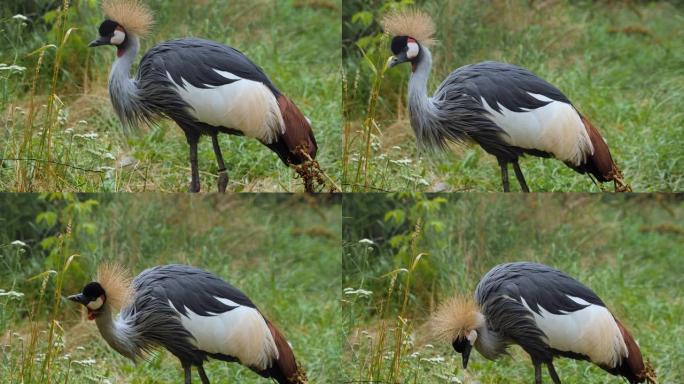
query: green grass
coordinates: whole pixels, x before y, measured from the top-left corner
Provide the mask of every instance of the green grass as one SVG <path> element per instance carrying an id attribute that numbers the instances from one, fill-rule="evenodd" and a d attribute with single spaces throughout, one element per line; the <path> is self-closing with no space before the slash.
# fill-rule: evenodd
<path id="1" fill-rule="evenodd" d="M 519 1 L 493 2 L 465 1 L 415 1 L 416 5 L 434 17 L 439 42 L 433 50 L 433 66 L 428 93 L 432 93 L 448 73 L 463 65 L 488 60 L 508 62 L 528 68 L 563 91 L 579 110 L 597 126 L 608 143 L 614 158 L 634 191 L 681 191 L 684 186 L 684 154 L 679 143 L 684 131 L 684 32 L 678 27 L 684 19 L 684 9 L 679 2 L 658 2 L 616 3 L 583 1 L 529 2 Z M 433 156 L 418 153 L 408 118 L 406 99 L 409 65 L 399 66 L 385 72 L 384 66 L 389 55 L 389 40 L 380 34 L 379 18 L 395 3 L 376 0 L 371 5 L 358 1 L 345 2 L 343 17 L 344 116 L 343 181 L 346 190 L 425 191 L 501 191 L 499 168 L 494 158 L 477 147 L 454 147 L 451 153 Z M 587 177 L 576 173 L 557 160 L 529 157 L 521 160 L 521 166 L 532 191 L 601 191 Z M 366 171 L 358 173 L 359 163 Z"/>
<path id="2" fill-rule="evenodd" d="M 518 347 L 511 348 L 511 355 L 492 363 L 473 351 L 467 373 L 461 369 L 461 357 L 448 345 L 432 342 L 421 328 L 438 303 L 456 293 L 471 294 L 481 277 L 492 267 L 503 262 L 526 260 L 545 263 L 564 271 L 593 289 L 631 332 L 640 345 L 643 357 L 655 367 L 660 383 L 677 383 L 683 375 L 684 351 L 678 337 L 683 331 L 684 303 L 680 294 L 683 274 L 681 245 L 684 232 L 684 206 L 679 196 L 655 195 L 604 196 L 586 194 L 521 196 L 517 195 L 393 195 L 365 194 L 345 202 L 343 209 L 343 287 L 353 290 L 344 294 L 342 309 L 346 339 L 344 370 L 346 380 L 372 380 L 401 383 L 513 383 L 532 382 L 534 375 L 529 357 Z M 621 381 L 589 363 L 560 358 L 554 363 L 562 381 L 570 383 L 617 383 Z"/>
<path id="3" fill-rule="evenodd" d="M 68 11 L 13 1 L 0 6 L 0 63 L 18 66 L 11 69 L 0 69 L 0 124 L 5 138 L 0 146 L 0 159 L 32 159 L 30 160 L 0 160 L 0 191 L 186 191 L 189 180 L 188 147 L 182 131 L 170 120 L 126 138 L 109 102 L 107 79 L 115 54 L 112 47 L 87 48 L 87 43 L 96 37 L 99 24 L 104 20 L 94 0 L 73 1 Z M 142 42 L 141 54 L 157 43 L 174 38 L 193 36 L 206 38 L 234 46 L 263 68 L 279 89 L 296 103 L 303 113 L 310 118 L 319 147 L 318 159 L 324 171 L 337 181 L 340 171 L 339 152 L 340 122 L 340 0 L 312 1 L 202 1 L 194 2 L 157 0 L 147 2 L 154 12 L 155 24 L 151 35 Z M 255 140 L 220 134 L 220 140 L 230 179 L 228 191 L 302 191 L 303 184 L 294 171 L 282 165 L 276 154 Z M 199 158 L 200 178 L 203 191 L 215 191 L 217 166 L 209 139 L 205 138 L 200 143 Z M 23 11 L 29 19 L 25 21 L 11 17 Z"/>
<path id="4" fill-rule="evenodd" d="M 339 200 L 278 194 L 258 196 L 234 195 L 230 197 L 145 194 L 109 194 L 68 196 L 52 195 L 44 198 L 31 194 L 0 195 L 2 210 L 16 214 L 3 220 L 0 236 L 0 307 L 0 383 L 113 383 L 165 383 L 182 381 L 182 370 L 176 358 L 164 350 L 153 353 L 148 360 L 135 365 L 111 349 L 101 337 L 94 324 L 86 320 L 80 308 L 64 298 L 78 291 L 92 279 L 97 263 L 117 260 L 136 274 L 151 266 L 168 263 L 187 263 L 214 272 L 247 294 L 267 317 L 281 328 L 312 383 L 332 382 L 339 371 L 341 317 L 338 303 L 341 286 L 339 245 L 341 229 Z M 215 382 L 269 383 L 241 365 L 213 360 L 205 364 L 209 378 Z M 52 354 L 50 368 L 43 367 L 48 352 Z M 30 277 L 54 270 L 47 279 Z M 75 254 L 68 269 L 63 268 L 64 260 Z M 53 348 L 48 348 L 47 335 L 53 336 Z M 63 283 L 61 290 L 56 283 L 60 278 Z M 11 243 L 19 239 L 25 244 Z"/>

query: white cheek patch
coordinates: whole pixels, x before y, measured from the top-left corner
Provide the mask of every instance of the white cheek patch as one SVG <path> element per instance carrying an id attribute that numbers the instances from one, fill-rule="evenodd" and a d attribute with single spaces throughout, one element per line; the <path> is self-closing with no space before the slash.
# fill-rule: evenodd
<path id="1" fill-rule="evenodd" d="M 120 45 L 125 39 L 125 33 L 119 30 L 115 30 L 114 32 L 114 36 L 110 39 L 110 43 L 114 45 Z"/>
<path id="2" fill-rule="evenodd" d="M 472 346 L 475 342 L 478 336 L 476 331 L 474 330 L 473 330 L 467 335 L 467 339 Z"/>
<path id="3" fill-rule="evenodd" d="M 99 298 L 95 300 L 88 303 L 87 306 L 89 309 L 93 310 L 97 310 L 101 308 L 103 304 L 103 300 L 102 297 L 97 297 Z"/>
<path id="4" fill-rule="evenodd" d="M 407 58 L 411 59 L 416 57 L 418 55 L 419 51 L 419 47 L 417 43 L 413 42 L 408 42 L 407 45 L 407 49 L 406 54 Z"/>

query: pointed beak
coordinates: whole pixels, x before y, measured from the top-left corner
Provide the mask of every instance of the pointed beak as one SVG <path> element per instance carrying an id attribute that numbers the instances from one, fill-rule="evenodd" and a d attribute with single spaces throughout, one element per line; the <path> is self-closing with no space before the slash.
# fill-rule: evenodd
<path id="1" fill-rule="evenodd" d="M 88 46 L 90 47 L 94 47 L 104 45 L 110 44 L 108 38 L 100 36 L 99 38 L 90 42 Z"/>
<path id="2" fill-rule="evenodd" d="M 462 362 L 464 371 L 466 369 L 467 369 L 468 362 L 469 360 L 469 356 L 472 349 L 472 347 L 470 344 L 466 344 L 464 351 L 462 353 Z"/>
<path id="3" fill-rule="evenodd" d="M 81 293 L 73 295 L 72 295 L 67 298 L 71 301 L 73 301 L 79 303 L 83 305 L 87 305 L 88 301 L 88 299 Z"/>
<path id="4" fill-rule="evenodd" d="M 405 52 L 403 52 L 398 55 L 389 57 L 387 63 L 387 69 L 389 69 L 397 65 L 405 62 L 409 60 L 408 59 Z"/>

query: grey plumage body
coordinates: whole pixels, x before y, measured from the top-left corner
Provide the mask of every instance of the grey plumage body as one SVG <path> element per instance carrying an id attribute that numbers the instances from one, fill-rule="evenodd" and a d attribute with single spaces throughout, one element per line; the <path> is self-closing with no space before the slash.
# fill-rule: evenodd
<path id="1" fill-rule="evenodd" d="M 184 370 L 186 384 L 191 383 L 191 366 L 197 367 L 203 384 L 210 383 L 203 368 L 203 363 L 210 358 L 231 362 L 238 362 L 265 378 L 271 378 L 281 384 L 304 384 L 307 376 L 298 367 L 293 352 L 282 334 L 271 322 L 267 320 L 245 294 L 211 273 L 185 265 L 164 265 L 145 270 L 134 279 L 129 288 L 118 269 L 103 269 L 103 285 L 98 282 L 88 283 L 80 294 L 73 295 L 68 298 L 87 307 L 89 319 L 94 319 L 102 336 L 113 349 L 135 362 L 156 348 L 164 348 L 179 359 Z M 112 300 L 125 303 L 116 318 L 106 290 L 110 289 Z"/>
<path id="2" fill-rule="evenodd" d="M 134 279 L 133 288 L 135 295 L 132 302 L 121 310 L 118 318 L 112 320 L 111 313 L 96 318 L 96 323 L 104 338 L 114 349 L 134 361 L 155 348 L 163 347 L 184 362 L 194 365 L 200 365 L 207 359 L 208 353 L 195 348 L 192 335 L 186 330 L 181 321 L 179 313 L 170 306 L 171 301 L 178 309 L 189 308 L 195 313 L 207 316 L 207 312 L 218 314 L 231 310 L 230 306 L 221 303 L 214 297 L 222 297 L 251 308 L 256 308 L 252 302 L 240 291 L 210 273 L 184 265 L 165 265 L 145 270 Z"/>
<path id="3" fill-rule="evenodd" d="M 536 361 L 551 361 L 555 353 L 545 340 L 546 335 L 538 326 L 528 309 L 520 301 L 525 300 L 532 310 L 540 314 L 540 306 L 550 313 L 557 314 L 570 313 L 587 307 L 568 298 L 568 295 L 581 298 L 589 303 L 605 307 L 602 301 L 591 290 L 562 272 L 542 264 L 522 262 L 498 265 L 489 271 L 478 284 L 475 293 L 475 299 L 482 309 L 487 325 L 475 346 L 482 355 L 493 360 L 506 352 L 506 348 L 511 344 L 518 344 Z"/>
<path id="4" fill-rule="evenodd" d="M 590 361 L 612 374 L 625 376 L 631 383 L 643 382 L 647 376 L 638 345 L 624 327 L 610 312 L 602 300 L 589 288 L 562 272 L 542 264 L 526 262 L 517 262 L 498 265 L 490 270 L 479 282 L 474 295 L 484 321 L 477 329 L 478 336 L 473 345 L 484 357 L 494 360 L 507 353 L 508 345 L 517 344 L 531 356 L 535 369 L 535 383 L 541 383 L 541 365 L 545 364 L 554 383 L 561 384 L 553 364 L 553 359 L 558 356 Z M 453 345 L 463 349 L 463 340 Z"/>
<path id="5" fill-rule="evenodd" d="M 110 73 L 109 90 L 113 107 L 126 132 L 161 118 L 171 118 L 184 131 L 189 147 L 191 173 L 190 192 L 200 191 L 198 163 L 198 143 L 202 135 L 210 135 L 218 167 L 218 190 L 225 193 L 228 176 L 218 139 L 219 132 L 255 138 L 277 154 L 285 165 L 297 165 L 316 158 L 317 145 L 309 122 L 295 105 L 279 91 L 261 69 L 238 50 L 216 42 L 193 38 L 172 40 L 155 45 L 142 58 L 135 78 L 130 78 L 131 69 L 140 47 L 139 37 L 134 33 L 128 33 L 120 23 L 107 19 L 100 26 L 98 39 L 90 43 L 90 46 L 113 45 L 117 47 L 117 58 Z"/>
<path id="6" fill-rule="evenodd" d="M 134 129 L 143 124 L 149 124 L 160 118 L 171 118 L 188 134 L 215 134 L 219 132 L 242 135 L 240 131 L 233 127 L 213 126 L 198 121 L 188 112 L 193 108 L 185 102 L 177 92 L 177 86 L 172 80 L 179 84 L 186 83 L 198 88 L 208 88 L 232 83 L 229 79 L 219 75 L 215 70 L 229 71 L 243 78 L 260 82 L 267 86 L 276 98 L 280 93 L 263 71 L 236 49 L 207 40 L 199 39 L 177 39 L 158 44 L 148 51 L 142 58 L 135 78 L 129 78 L 130 69 L 139 49 L 139 41 L 137 37 L 133 37 L 128 48 L 120 58 L 116 60 L 111 72 L 109 83 L 109 92 L 115 111 L 125 127 Z"/>
<path id="7" fill-rule="evenodd" d="M 530 148 L 515 147 L 504 140 L 508 134 L 489 117 L 489 113 L 482 104 L 483 99 L 497 111 L 503 106 L 512 111 L 517 112 L 543 107 L 549 103 L 530 96 L 528 92 L 536 93 L 557 101 L 571 104 L 565 95 L 552 85 L 523 68 L 509 64 L 490 61 L 463 66 L 450 73 L 435 91 L 432 97 L 427 96 L 427 84 L 432 64 L 431 52 L 425 47 L 421 47 L 421 55 L 409 82 L 409 107 L 411 122 L 419 144 L 426 149 L 445 149 L 448 142 L 465 143 L 472 140 L 480 145 L 484 150 L 504 162 L 516 162 L 519 157 L 526 154 L 550 158 L 551 154 Z"/>
<path id="8" fill-rule="evenodd" d="M 500 166 L 503 189 L 509 192 L 508 165 L 512 165 L 522 191 L 530 192 L 518 162 L 519 158 L 525 155 L 557 158 L 577 172 L 590 174 L 599 181 L 614 181 L 618 190 L 629 190 L 612 158 L 605 142 L 595 127 L 581 115 L 570 101 L 559 89 L 525 69 L 511 64 L 489 61 L 463 66 L 450 73 L 430 98 L 426 89 L 432 65 L 432 55 L 428 47 L 408 35 L 395 35 L 392 40 L 391 48 L 394 55 L 388 63 L 389 67 L 410 61 L 412 69 L 408 90 L 408 105 L 411 125 L 420 148 L 432 150 L 444 150 L 450 142 L 461 144 L 473 141 L 496 158 Z"/>

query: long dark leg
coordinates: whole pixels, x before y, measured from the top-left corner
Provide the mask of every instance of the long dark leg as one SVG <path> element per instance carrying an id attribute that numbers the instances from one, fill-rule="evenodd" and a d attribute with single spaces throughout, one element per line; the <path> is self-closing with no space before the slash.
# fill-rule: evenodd
<path id="1" fill-rule="evenodd" d="M 191 384 L 191 366 L 189 363 L 181 362 L 181 363 L 183 367 L 185 379 L 185 384 Z"/>
<path id="2" fill-rule="evenodd" d="M 505 192 L 510 192 L 510 188 L 508 174 L 508 163 L 504 160 L 499 160 L 499 165 L 500 165 L 503 188 L 504 193 Z"/>
<path id="3" fill-rule="evenodd" d="M 199 375 L 202 382 L 202 384 L 210 384 L 209 380 L 204 369 L 202 365 L 199 365 L 197 369 L 198 369 Z"/>
<path id="4" fill-rule="evenodd" d="M 212 142 L 214 151 L 218 164 L 219 169 L 218 170 L 218 191 L 224 194 L 228 181 L 228 177 L 226 169 L 218 140 L 217 133 L 212 136 Z"/>
<path id="5" fill-rule="evenodd" d="M 525 181 L 524 177 L 517 160 L 516 159 L 513 163 L 514 172 L 523 192 L 529 192 L 529 189 Z"/>
<path id="6" fill-rule="evenodd" d="M 199 136 L 198 134 L 190 133 L 186 132 L 186 137 L 190 148 L 189 153 L 191 169 L 191 180 L 189 188 L 189 192 L 195 192 L 195 193 L 200 191 L 200 186 L 198 166 L 198 146 Z"/>
<path id="7" fill-rule="evenodd" d="M 541 362 L 539 361 L 533 360 L 534 367 L 535 371 L 535 384 L 541 384 L 542 382 L 541 376 L 542 372 L 541 367 Z"/>
<path id="8" fill-rule="evenodd" d="M 553 380 L 554 384 L 561 384 L 561 382 L 556 371 L 554 366 L 553 365 L 552 361 L 548 361 L 550 362 L 547 362 L 547 367 L 552 380 Z"/>

